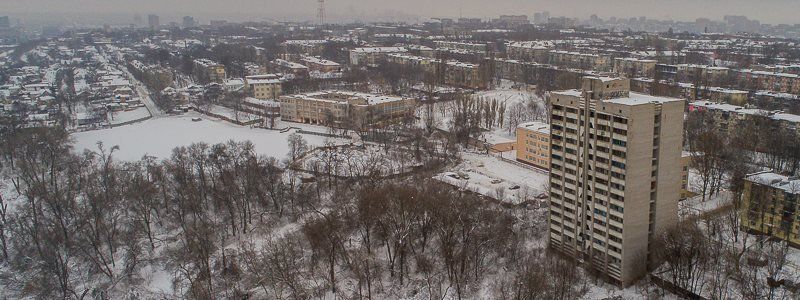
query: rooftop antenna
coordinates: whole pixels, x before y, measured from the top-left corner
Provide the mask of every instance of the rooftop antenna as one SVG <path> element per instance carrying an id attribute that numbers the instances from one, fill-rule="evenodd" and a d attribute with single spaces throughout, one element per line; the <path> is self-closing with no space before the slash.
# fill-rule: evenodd
<path id="1" fill-rule="evenodd" d="M 319 25 L 324 25 L 325 8 L 324 1 L 325 0 L 318 0 L 317 16 Z"/>

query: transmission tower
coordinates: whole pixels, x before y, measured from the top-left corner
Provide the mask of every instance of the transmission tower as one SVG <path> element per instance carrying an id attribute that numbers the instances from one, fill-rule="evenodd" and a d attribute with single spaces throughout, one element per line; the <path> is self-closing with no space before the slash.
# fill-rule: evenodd
<path id="1" fill-rule="evenodd" d="M 324 0 L 318 0 L 317 16 L 319 25 L 323 25 L 324 24 L 325 10 Z"/>

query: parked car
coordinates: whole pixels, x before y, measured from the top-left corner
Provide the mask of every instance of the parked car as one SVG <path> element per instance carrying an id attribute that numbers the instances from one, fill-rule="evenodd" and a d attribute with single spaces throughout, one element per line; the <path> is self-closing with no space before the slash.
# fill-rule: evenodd
<path id="1" fill-rule="evenodd" d="M 202 121 L 202 118 L 198 117 L 195 117 L 191 119 L 193 122 L 197 122 Z"/>
<path id="2" fill-rule="evenodd" d="M 461 179 L 461 177 L 457 174 L 452 172 L 448 172 L 444 174 L 446 175 L 444 176 L 446 176 L 456 179 Z"/>
<path id="3" fill-rule="evenodd" d="M 495 179 L 491 180 L 491 183 L 494 184 L 498 184 L 502 182 L 502 180 L 498 179 Z"/>
<path id="4" fill-rule="evenodd" d="M 520 189 L 520 186 L 518 185 L 513 185 L 508 188 L 511 190 L 516 190 Z"/>

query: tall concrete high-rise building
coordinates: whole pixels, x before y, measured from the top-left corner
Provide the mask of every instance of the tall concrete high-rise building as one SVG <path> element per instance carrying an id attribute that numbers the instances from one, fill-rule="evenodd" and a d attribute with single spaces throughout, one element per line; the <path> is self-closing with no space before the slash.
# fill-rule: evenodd
<path id="1" fill-rule="evenodd" d="M 546 11 L 542 12 L 538 12 L 534 13 L 534 23 L 537 24 L 541 24 L 546 23 L 548 22 L 550 17 L 550 13 Z"/>
<path id="2" fill-rule="evenodd" d="M 159 17 L 158 15 L 151 14 L 149 15 L 148 16 L 148 26 L 151 28 L 156 28 L 160 26 L 160 22 Z"/>
<path id="3" fill-rule="evenodd" d="M 0 16 L 0 28 L 10 28 L 10 21 L 8 16 Z"/>
<path id="4" fill-rule="evenodd" d="M 551 93 L 551 143 L 549 237 L 551 247 L 588 265 L 603 274 L 614 283 L 625 287 L 645 273 L 651 260 L 652 244 L 660 233 L 677 223 L 677 205 L 681 190 L 681 164 L 684 100 L 631 93 L 629 79 L 596 77 L 584 77 L 581 90 L 560 91 Z"/>
<path id="5" fill-rule="evenodd" d="M 195 27 L 196 25 L 195 20 L 193 17 L 189 16 L 184 16 L 183 19 L 182 24 L 184 28 L 188 28 Z"/>

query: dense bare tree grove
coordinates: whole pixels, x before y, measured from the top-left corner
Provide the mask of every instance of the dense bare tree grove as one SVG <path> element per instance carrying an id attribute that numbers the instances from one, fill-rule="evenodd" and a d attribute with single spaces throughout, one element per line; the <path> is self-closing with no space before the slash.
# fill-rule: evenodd
<path id="1" fill-rule="evenodd" d="M 174 149 L 172 157 L 161 161 L 149 156 L 133 162 L 115 161 L 117 148 L 99 144 L 95 150 L 75 154 L 66 132 L 48 129 L 32 129 L 19 132 L 18 143 L 4 155 L 4 168 L 9 169 L 12 197 L 3 196 L 0 206 L 3 258 L 0 280 L 12 295 L 42 298 L 80 298 L 161 297 L 142 290 L 150 272 L 162 267 L 168 274 L 175 294 L 161 295 L 196 299 L 249 298 L 308 299 L 333 293 L 345 298 L 397 298 L 422 293 L 431 298 L 468 298 L 491 291 L 507 298 L 532 299 L 538 295 L 567 300 L 586 292 L 581 284 L 585 275 L 570 262 L 547 255 L 542 248 L 531 248 L 526 241 L 541 237 L 544 215 L 493 204 L 470 192 L 455 190 L 430 179 L 430 172 L 393 179 L 352 180 L 329 178 L 302 184 L 299 174 L 286 167 L 289 162 L 256 155 L 251 143 L 199 144 Z M 308 149 L 301 137 L 291 137 L 292 157 Z M 524 261 L 543 268 L 534 270 Z M 496 275 L 505 279 L 494 283 Z"/>

